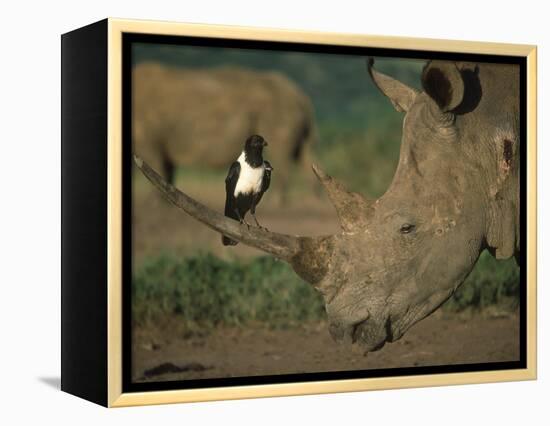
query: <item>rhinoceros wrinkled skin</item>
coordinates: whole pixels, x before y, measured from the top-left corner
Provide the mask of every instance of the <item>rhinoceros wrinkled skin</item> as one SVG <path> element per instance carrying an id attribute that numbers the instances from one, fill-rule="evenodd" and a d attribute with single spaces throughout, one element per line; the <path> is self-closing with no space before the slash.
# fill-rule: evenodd
<path id="1" fill-rule="evenodd" d="M 332 237 L 332 254 L 327 257 L 327 272 L 316 285 L 324 295 L 332 335 L 338 340 L 358 342 L 368 351 L 401 337 L 409 327 L 432 312 L 448 299 L 469 274 L 483 249 L 487 248 L 500 259 L 519 254 L 519 70 L 515 66 L 432 62 L 424 69 L 422 94 L 404 86 L 396 90 L 395 84 L 373 75 L 374 80 L 397 108 L 405 112 L 399 164 L 391 185 L 381 198 L 372 202 L 348 203 L 345 196 L 336 198 L 343 224 L 350 214 L 351 220 L 342 234 Z"/>
<path id="2" fill-rule="evenodd" d="M 242 150 L 244 142 L 251 134 L 261 134 L 269 143 L 269 157 L 277 166 L 277 183 L 281 188 L 285 188 L 294 166 L 309 168 L 311 149 L 317 139 L 313 108 L 310 100 L 298 86 L 280 73 L 255 71 L 250 69 L 226 66 L 206 69 L 175 68 L 156 63 L 146 62 L 135 66 L 133 73 L 133 135 L 134 151 L 172 183 L 175 168 L 179 166 L 198 166 L 226 171 Z"/>
<path id="3" fill-rule="evenodd" d="M 177 205 L 210 227 L 236 240 L 261 249 L 289 262 L 297 273 L 321 292 L 324 298 L 332 336 L 335 340 L 355 345 L 365 352 L 380 349 L 385 343 L 397 340 L 414 324 L 429 315 L 448 299 L 469 274 L 482 251 L 486 248 L 497 258 L 519 257 L 519 157 L 520 153 L 519 104 L 519 67 L 514 65 L 431 61 L 423 68 L 421 92 L 375 70 L 370 59 L 368 69 L 375 84 L 397 109 L 404 113 L 403 132 L 399 163 L 391 185 L 383 196 L 376 200 L 367 200 L 362 195 L 347 191 L 341 184 L 314 166 L 314 171 L 325 187 L 339 217 L 342 229 L 340 234 L 318 237 L 298 237 L 246 228 L 223 218 L 164 182 L 144 163 L 138 161 L 148 178 Z"/>

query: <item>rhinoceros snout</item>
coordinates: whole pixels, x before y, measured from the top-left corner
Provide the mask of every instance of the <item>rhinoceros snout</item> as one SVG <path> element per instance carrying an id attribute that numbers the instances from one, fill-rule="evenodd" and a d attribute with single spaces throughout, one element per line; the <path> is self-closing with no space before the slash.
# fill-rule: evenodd
<path id="1" fill-rule="evenodd" d="M 388 339 L 386 327 L 380 325 L 371 319 L 366 319 L 352 324 L 347 324 L 339 322 L 331 322 L 329 325 L 329 331 L 332 338 L 337 342 L 346 345 L 351 345 L 363 353 L 374 351 L 381 349 Z"/>

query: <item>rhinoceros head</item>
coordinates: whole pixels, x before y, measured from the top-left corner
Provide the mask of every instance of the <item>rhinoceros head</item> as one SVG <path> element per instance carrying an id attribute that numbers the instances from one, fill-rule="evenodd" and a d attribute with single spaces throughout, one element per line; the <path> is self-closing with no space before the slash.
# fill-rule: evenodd
<path id="1" fill-rule="evenodd" d="M 317 174 L 326 187 L 339 214 L 344 232 L 333 239 L 334 253 L 329 271 L 317 285 L 325 298 L 331 333 L 335 339 L 358 344 L 368 351 L 379 348 L 386 342 L 400 338 L 409 327 L 432 312 L 448 299 L 469 274 L 483 249 L 488 247 L 501 257 L 509 257 L 517 252 L 517 145 L 518 137 L 517 80 L 509 69 L 492 66 L 487 70 L 472 64 L 459 64 L 452 62 L 429 62 L 422 73 L 422 93 L 374 70 L 370 60 L 369 72 L 376 85 L 387 96 L 398 111 L 404 112 L 403 131 L 399 163 L 393 181 L 381 199 L 370 201 L 344 190 L 342 186 L 317 169 Z M 483 79 L 494 79 L 482 85 Z"/>
<path id="2" fill-rule="evenodd" d="M 375 84 L 397 109 L 405 114 L 399 163 L 393 181 L 385 194 L 377 200 L 368 200 L 361 195 L 346 190 L 343 185 L 314 166 L 314 171 L 325 187 L 339 217 L 342 233 L 323 237 L 296 237 L 246 228 L 201 205 L 167 183 L 144 163 L 137 161 L 147 177 L 177 205 L 210 227 L 232 238 L 261 249 L 289 262 L 297 273 L 323 294 L 332 335 L 335 340 L 355 344 L 364 351 L 378 350 L 385 342 L 399 339 L 409 327 L 431 313 L 450 297 L 471 271 L 482 250 L 486 248 L 501 259 L 518 253 L 519 81 L 517 70 L 513 66 L 429 62 L 422 73 L 423 91 L 418 91 L 375 70 L 371 60 L 367 68 Z"/>

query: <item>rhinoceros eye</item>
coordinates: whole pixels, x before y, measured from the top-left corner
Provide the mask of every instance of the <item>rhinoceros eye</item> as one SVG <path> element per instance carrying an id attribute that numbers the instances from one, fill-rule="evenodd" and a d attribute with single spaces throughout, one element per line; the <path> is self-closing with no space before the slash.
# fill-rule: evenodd
<path id="1" fill-rule="evenodd" d="M 408 234 L 415 230 L 415 225 L 413 224 L 405 223 L 407 224 L 403 224 L 400 229 L 400 233 L 404 234 Z"/>

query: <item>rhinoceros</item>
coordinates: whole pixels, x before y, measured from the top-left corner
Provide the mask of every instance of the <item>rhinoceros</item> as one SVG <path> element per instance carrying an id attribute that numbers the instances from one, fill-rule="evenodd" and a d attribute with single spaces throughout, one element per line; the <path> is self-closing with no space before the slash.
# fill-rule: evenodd
<path id="1" fill-rule="evenodd" d="M 422 71 L 422 92 L 377 71 L 369 59 L 368 71 L 375 84 L 397 109 L 404 113 L 402 140 L 399 161 L 392 183 L 381 198 L 373 200 L 346 190 L 342 184 L 314 166 L 314 171 L 326 189 L 338 215 L 342 230 L 339 234 L 314 237 L 291 236 L 243 226 L 206 207 L 167 183 L 140 159 L 135 159 L 143 172 L 174 204 L 216 231 L 287 261 L 298 275 L 311 284 L 323 295 L 331 334 L 335 340 L 353 345 L 365 352 L 380 349 L 385 343 L 397 340 L 413 325 L 433 312 L 454 293 L 471 271 L 482 251 L 487 249 L 497 258 L 519 257 L 519 131 L 519 70 L 517 66 L 501 64 L 429 61 Z"/>
<path id="2" fill-rule="evenodd" d="M 308 96 L 292 81 L 280 73 L 273 71 L 255 71 L 250 69 L 226 66 L 207 69 L 174 68 L 156 63 L 145 62 L 135 66 L 133 73 L 133 135 L 134 151 L 173 184 L 173 175 L 176 167 L 197 165 L 225 171 L 241 152 L 245 140 L 252 134 L 259 134 L 269 141 L 271 162 L 277 164 L 278 178 L 276 184 L 284 193 L 292 170 L 309 168 L 310 155 L 317 138 L 313 106 Z"/>

